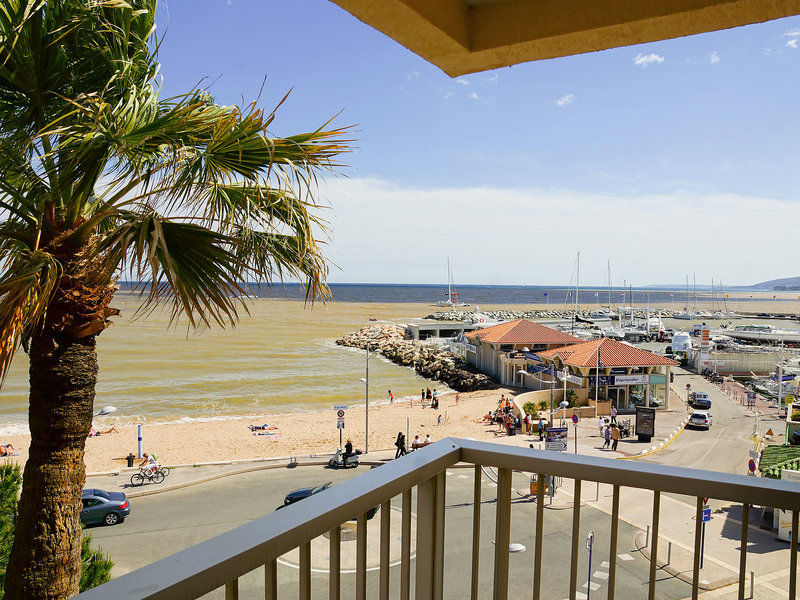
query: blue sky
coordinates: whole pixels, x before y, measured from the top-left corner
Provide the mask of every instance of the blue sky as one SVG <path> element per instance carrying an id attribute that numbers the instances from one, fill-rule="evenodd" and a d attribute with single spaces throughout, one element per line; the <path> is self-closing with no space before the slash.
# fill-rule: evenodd
<path id="1" fill-rule="evenodd" d="M 456 280 L 462 283 L 568 284 L 576 251 L 582 250 L 582 281 L 604 283 L 609 259 L 616 280 L 626 279 L 639 285 L 680 282 L 692 272 L 704 283 L 719 279 L 731 286 L 798 274 L 795 245 L 800 223 L 797 205 L 800 77 L 800 18 L 554 60 L 535 62 L 454 79 L 327 1 L 173 0 L 161 4 L 160 24 L 168 29 L 161 53 L 164 94 L 178 93 L 202 81 L 213 82 L 211 91 L 223 104 L 253 100 L 267 77 L 260 104 L 270 107 L 291 88 L 293 93 L 278 114 L 272 133 L 289 134 L 315 127 L 341 111 L 337 124 L 355 125 L 356 149 L 347 158 L 346 178 L 329 178 L 321 190 L 331 207 L 324 212 L 332 227 L 328 253 L 335 265 L 332 282 L 443 282 L 445 254 L 452 255 Z"/>

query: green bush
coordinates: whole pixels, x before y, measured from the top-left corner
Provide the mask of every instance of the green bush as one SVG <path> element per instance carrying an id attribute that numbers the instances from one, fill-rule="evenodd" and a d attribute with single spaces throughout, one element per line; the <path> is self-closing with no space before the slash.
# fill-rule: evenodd
<path id="1" fill-rule="evenodd" d="M 568 403 L 570 407 L 578 406 L 577 399 L 577 393 L 573 390 L 566 390 L 566 394 L 565 398 Z"/>
<path id="2" fill-rule="evenodd" d="M 791 420 L 794 421 L 800 421 L 800 411 L 794 411 L 791 415 Z"/>
<path id="3" fill-rule="evenodd" d="M 549 406 L 549 401 L 545 400 L 541 400 L 538 404 L 539 410 L 546 410 Z"/>
<path id="4" fill-rule="evenodd" d="M 531 401 L 529 401 L 524 404 L 522 408 L 525 414 L 532 415 L 536 413 L 537 412 L 535 403 Z"/>
<path id="5" fill-rule="evenodd" d="M 6 570 L 13 542 L 16 523 L 17 506 L 22 482 L 21 471 L 19 465 L 7 463 L 0 466 L 0 600 L 4 598 L 4 589 Z M 110 573 L 114 563 L 100 550 L 92 550 L 91 545 L 91 535 L 87 534 L 83 537 L 81 544 L 81 556 L 82 570 L 80 582 L 80 592 L 85 591 L 110 580 Z"/>

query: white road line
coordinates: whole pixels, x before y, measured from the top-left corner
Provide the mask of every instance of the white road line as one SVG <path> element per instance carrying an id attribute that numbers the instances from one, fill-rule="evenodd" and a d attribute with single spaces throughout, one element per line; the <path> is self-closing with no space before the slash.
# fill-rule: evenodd
<path id="1" fill-rule="evenodd" d="M 496 488 L 497 486 L 497 484 L 493 482 L 491 482 L 487 485 L 490 487 Z"/>
<path id="2" fill-rule="evenodd" d="M 619 554 L 617 555 L 619 559 L 625 561 L 629 561 L 634 560 L 634 558 L 625 552 L 624 554 Z"/>
<path id="3" fill-rule="evenodd" d="M 593 577 L 598 578 L 603 580 L 607 580 L 609 578 L 609 574 L 606 572 L 598 571 L 594 573 Z"/>
<path id="4" fill-rule="evenodd" d="M 607 561 L 603 561 L 602 563 L 601 561 L 601 567 L 604 568 L 608 568 L 610 565 L 611 564 Z"/>
<path id="5" fill-rule="evenodd" d="M 451 476 L 455 473 L 448 471 L 446 471 L 446 475 L 449 476 Z"/>
<path id="6" fill-rule="evenodd" d="M 457 477 L 461 479 L 466 479 L 470 477 L 467 475 L 461 474 L 457 476 Z"/>
<path id="7" fill-rule="evenodd" d="M 582 587 L 590 587 L 591 591 L 595 591 L 601 587 L 601 585 L 593 582 L 588 582 L 590 583 L 584 583 Z"/>

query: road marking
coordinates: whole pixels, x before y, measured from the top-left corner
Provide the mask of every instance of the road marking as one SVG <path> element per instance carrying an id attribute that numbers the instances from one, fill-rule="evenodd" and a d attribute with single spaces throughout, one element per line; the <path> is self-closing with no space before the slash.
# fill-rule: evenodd
<path id="1" fill-rule="evenodd" d="M 446 471 L 446 475 L 449 476 L 451 476 L 455 473 L 448 471 Z"/>
<path id="2" fill-rule="evenodd" d="M 625 561 L 630 561 L 635 559 L 630 555 L 626 553 L 622 553 L 624 554 L 619 554 L 617 555 L 620 560 Z"/>
<path id="3" fill-rule="evenodd" d="M 602 561 L 604 562 L 601 562 L 601 567 L 604 568 L 608 568 L 610 565 L 610 563 L 606 561 Z"/>
<path id="4" fill-rule="evenodd" d="M 609 574 L 605 572 L 598 571 L 594 573 L 593 577 L 598 578 L 603 580 L 607 580 L 609 578 Z"/>
<path id="5" fill-rule="evenodd" d="M 491 482 L 487 485 L 490 487 L 496 488 L 497 486 L 497 484 L 493 482 Z"/>
<path id="6" fill-rule="evenodd" d="M 466 479 L 470 477 L 467 475 L 461 474 L 457 476 L 457 477 L 461 479 Z"/>
<path id="7" fill-rule="evenodd" d="M 590 587 L 591 591 L 595 591 L 601 587 L 601 585 L 593 582 L 588 582 L 590 583 L 584 583 L 582 587 Z"/>

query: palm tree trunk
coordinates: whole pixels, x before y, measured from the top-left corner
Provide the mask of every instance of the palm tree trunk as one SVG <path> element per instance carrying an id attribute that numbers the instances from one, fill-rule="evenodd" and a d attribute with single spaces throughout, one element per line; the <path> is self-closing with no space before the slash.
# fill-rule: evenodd
<path id="1" fill-rule="evenodd" d="M 5 593 L 6 600 L 66 599 L 78 593 L 81 570 L 80 555 L 81 546 L 80 499 L 85 479 L 84 446 L 91 426 L 95 388 L 98 370 L 94 335 L 79 339 L 70 337 L 57 339 L 59 346 L 52 353 L 41 340 L 33 340 L 30 350 L 30 382 L 29 419 L 31 438 L 29 457 L 25 467 L 15 538 L 8 566 Z"/>

